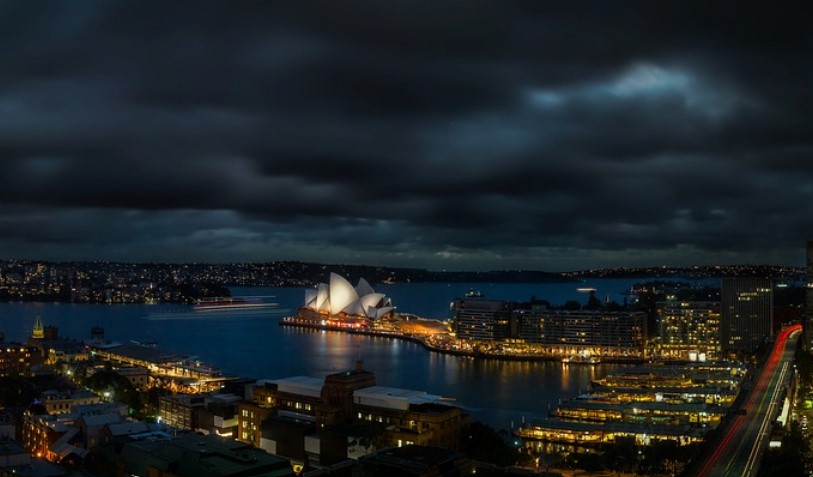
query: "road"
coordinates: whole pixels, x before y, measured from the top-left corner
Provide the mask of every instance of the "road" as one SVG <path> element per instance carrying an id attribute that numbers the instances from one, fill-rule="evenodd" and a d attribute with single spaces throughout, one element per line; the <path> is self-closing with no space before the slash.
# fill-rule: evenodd
<path id="1" fill-rule="evenodd" d="M 745 409 L 745 415 L 736 415 L 728 427 L 726 434 L 719 440 L 718 445 L 701 466 L 697 477 L 752 477 L 756 475 L 761 454 L 767 447 L 773 424 L 781 408 L 784 396 L 783 391 L 791 379 L 796 342 L 801 331 L 801 325 L 795 325 L 781 331 L 778 335 L 773 349 L 758 376 L 754 378 L 752 389 L 741 409 Z"/>

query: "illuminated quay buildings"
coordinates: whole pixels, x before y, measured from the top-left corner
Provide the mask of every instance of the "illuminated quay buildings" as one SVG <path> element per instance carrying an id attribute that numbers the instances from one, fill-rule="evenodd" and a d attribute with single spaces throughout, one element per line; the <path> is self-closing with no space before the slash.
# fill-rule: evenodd
<path id="1" fill-rule="evenodd" d="M 155 382 L 176 392 L 195 393 L 219 391 L 227 381 L 236 377 L 224 374 L 217 368 L 185 355 L 164 350 L 152 344 L 133 343 L 121 344 L 106 344 L 96 343 L 91 345 L 91 354 L 110 361 L 123 369 L 128 369 L 132 368 L 140 374 L 146 369 L 150 379 Z M 132 376 L 131 382 L 140 376 Z"/>
<path id="2" fill-rule="evenodd" d="M 644 446 L 660 441 L 671 441 L 681 446 L 703 441 L 705 433 L 718 426 L 737 396 L 745 370 L 734 365 L 697 363 L 692 365 L 646 366 L 628 368 L 593 382 L 593 388 L 589 393 L 561 403 L 549 418 L 524 424 L 515 433 L 527 447 L 537 451 L 549 451 L 559 449 L 583 450 L 614 442 L 621 438 L 632 438 L 638 446 Z"/>

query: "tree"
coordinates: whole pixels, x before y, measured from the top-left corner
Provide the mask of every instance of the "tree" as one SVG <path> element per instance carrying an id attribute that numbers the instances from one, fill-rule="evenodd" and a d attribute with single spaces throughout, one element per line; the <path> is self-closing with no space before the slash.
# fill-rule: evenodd
<path id="1" fill-rule="evenodd" d="M 626 438 L 617 438 L 614 443 L 607 446 L 602 456 L 602 459 L 605 467 L 619 473 L 631 471 L 637 463 L 637 452 L 634 438 L 630 437 Z"/>
<path id="2" fill-rule="evenodd" d="M 563 305 L 563 309 L 569 311 L 577 311 L 581 309 L 581 306 L 578 301 L 572 300 L 567 300 Z"/>
<path id="3" fill-rule="evenodd" d="M 580 469 L 589 474 L 602 470 L 603 467 L 602 456 L 594 453 L 579 452 L 577 453 L 569 453 L 565 460 L 569 467 L 573 469 Z"/>
<path id="4" fill-rule="evenodd" d="M 115 372 L 106 370 L 97 372 L 85 380 L 85 386 L 97 393 L 102 394 L 108 392 L 112 398 L 122 402 L 128 406 L 131 414 L 140 415 L 143 408 L 143 402 L 140 394 L 126 377 L 122 376 Z"/>
<path id="5" fill-rule="evenodd" d="M 805 440 L 797 424 L 793 424 L 790 431 L 783 439 L 781 448 L 775 449 L 770 449 L 765 455 L 759 469 L 758 477 L 786 477 L 800 475 L 805 475 L 806 458 L 809 458 L 810 448 L 809 444 Z"/>
<path id="6" fill-rule="evenodd" d="M 384 448 L 388 445 L 388 439 L 386 425 L 375 421 L 359 420 L 354 420 L 347 428 L 348 436 L 355 438 L 351 445 L 358 445 L 366 449 L 372 448 L 376 450 Z"/>
<path id="7" fill-rule="evenodd" d="M 599 310 L 603 308 L 602 302 L 597 298 L 594 290 L 591 290 L 588 299 L 587 304 L 582 309 L 589 310 Z"/>
<path id="8" fill-rule="evenodd" d="M 0 407 L 24 407 L 30 405 L 37 395 L 33 385 L 30 381 L 20 376 L 4 376 L 0 378 Z"/>
<path id="9" fill-rule="evenodd" d="M 482 462 L 491 463 L 501 467 L 514 465 L 518 458 L 518 452 L 506 442 L 494 428 L 485 424 L 476 421 L 469 424 L 461 434 L 461 440 L 460 447 L 461 451 L 469 457 Z"/>

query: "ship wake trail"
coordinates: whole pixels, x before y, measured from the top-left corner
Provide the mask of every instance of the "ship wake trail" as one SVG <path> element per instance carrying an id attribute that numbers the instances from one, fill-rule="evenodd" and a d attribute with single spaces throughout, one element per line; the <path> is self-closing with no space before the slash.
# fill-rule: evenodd
<path id="1" fill-rule="evenodd" d="M 260 309 L 240 310 L 241 311 L 227 310 L 195 311 L 189 312 L 167 313 L 156 313 L 148 315 L 146 319 L 153 321 L 195 320 L 230 320 L 252 318 L 259 318 L 271 316 L 281 316 L 290 312 L 290 308 L 258 308 Z"/>

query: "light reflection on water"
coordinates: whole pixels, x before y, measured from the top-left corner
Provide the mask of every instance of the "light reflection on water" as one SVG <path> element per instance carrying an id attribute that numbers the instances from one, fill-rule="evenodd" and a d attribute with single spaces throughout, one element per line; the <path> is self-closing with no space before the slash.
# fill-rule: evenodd
<path id="1" fill-rule="evenodd" d="M 103 326 L 109 339 L 124 342 L 131 340 L 159 342 L 162 347 L 196 356 L 220 367 L 226 372 L 258 378 L 277 378 L 299 375 L 321 377 L 327 374 L 351 369 L 360 352 L 367 369 L 375 372 L 380 385 L 417 389 L 452 398 L 471 412 L 473 418 L 506 429 L 512 421 L 518 426 L 523 417 L 527 420 L 544 417 L 559 401 L 589 390 L 590 380 L 606 374 L 614 365 L 571 365 L 566 367 L 557 362 L 533 362 L 482 360 L 444 355 L 428 351 L 416 343 L 385 338 L 278 327 L 279 315 L 259 316 L 225 316 L 220 319 L 149 319 L 157 314 L 190 313 L 190 307 L 174 305 L 89 305 L 46 303 L 0 303 L 0 328 L 9 340 L 26 340 L 37 314 L 41 315 L 44 323 L 58 326 L 62 336 L 88 339 L 91 326 Z M 393 297 L 401 310 L 427 314 L 442 314 L 451 299 L 471 288 L 469 284 L 399 284 L 378 288 Z M 545 291 L 572 290 L 575 284 L 520 284 L 486 286 L 483 290 L 488 298 L 527 299 L 531 294 L 557 302 L 571 299 L 570 295 L 551 295 Z M 281 309 L 296 309 L 305 295 L 302 288 L 248 290 L 245 294 L 275 295 Z M 609 293 L 619 293 L 638 280 L 607 281 L 589 284 Z"/>

